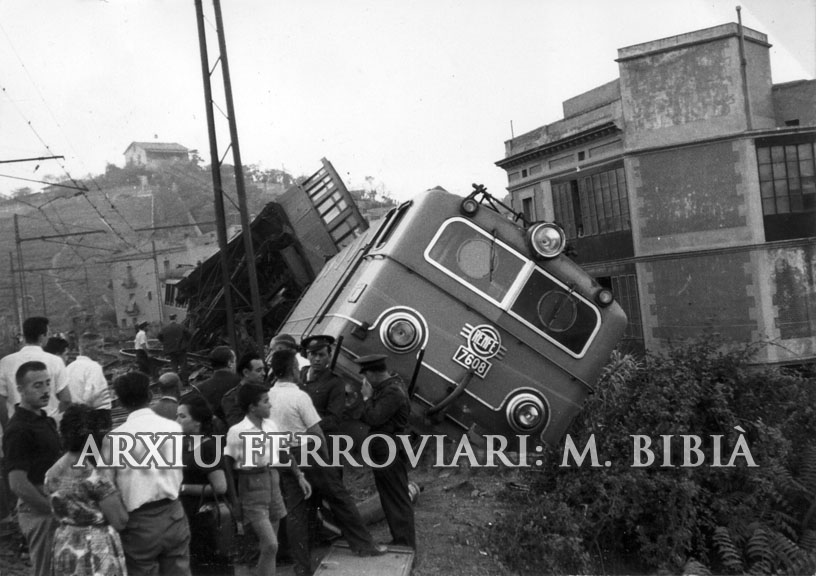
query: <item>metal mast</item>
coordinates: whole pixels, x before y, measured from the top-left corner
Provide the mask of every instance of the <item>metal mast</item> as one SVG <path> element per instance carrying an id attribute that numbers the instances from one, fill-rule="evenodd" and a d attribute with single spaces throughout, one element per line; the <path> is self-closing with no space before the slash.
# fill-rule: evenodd
<path id="1" fill-rule="evenodd" d="M 211 69 L 208 54 L 202 0 L 195 0 L 205 97 L 205 102 L 210 144 L 211 167 L 214 189 L 217 226 L 227 327 L 232 348 L 237 352 L 237 340 L 235 331 L 230 265 L 227 249 L 226 226 L 224 203 L 224 193 L 221 180 L 221 167 L 223 158 L 219 154 L 215 126 L 215 105 L 212 95 L 211 77 L 214 69 L 220 63 L 222 72 L 224 95 L 231 143 L 227 147 L 232 149 L 237 193 L 244 245 L 254 323 L 254 341 L 258 352 L 263 351 L 263 336 L 259 289 L 257 279 L 256 263 L 249 220 L 231 86 L 221 10 L 220 0 L 213 0 L 219 51 L 219 56 Z"/>

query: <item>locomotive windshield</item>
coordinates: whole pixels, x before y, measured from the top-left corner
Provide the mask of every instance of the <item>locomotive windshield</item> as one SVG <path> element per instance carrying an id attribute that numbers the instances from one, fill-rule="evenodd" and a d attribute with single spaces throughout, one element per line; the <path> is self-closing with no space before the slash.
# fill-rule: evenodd
<path id="1" fill-rule="evenodd" d="M 497 304 L 500 305 L 525 264 L 524 259 L 511 252 L 495 238 L 461 220 L 451 220 L 446 223 L 426 254 L 430 261 L 447 273 Z"/>
<path id="2" fill-rule="evenodd" d="M 463 219 L 455 218 L 446 222 L 435 236 L 425 253 L 426 259 L 436 267 L 494 304 L 506 310 L 515 318 L 572 355 L 578 357 L 582 356 L 600 326 L 600 315 L 594 306 L 567 286 L 536 266 L 534 262 L 484 230 Z"/>

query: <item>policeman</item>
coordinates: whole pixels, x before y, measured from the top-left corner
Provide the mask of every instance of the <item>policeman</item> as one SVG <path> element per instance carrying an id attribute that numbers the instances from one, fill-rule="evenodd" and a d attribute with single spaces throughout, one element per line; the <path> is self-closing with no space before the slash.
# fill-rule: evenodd
<path id="1" fill-rule="evenodd" d="M 392 544 L 416 548 L 413 506 L 409 497 L 407 456 L 400 440 L 396 436 L 405 432 L 410 411 L 410 404 L 405 386 L 400 377 L 387 371 L 386 356 L 377 354 L 360 357 L 355 361 L 360 367 L 360 372 L 364 377 L 361 392 L 364 404 L 361 420 L 370 426 L 369 433 L 386 435 L 392 437 L 397 447 L 397 452 L 391 464 L 385 467 L 373 469 L 374 479 L 393 540 Z M 384 463 L 389 459 L 388 442 L 376 437 L 370 444 L 370 454 L 373 462 Z"/>
<path id="2" fill-rule="evenodd" d="M 331 336 L 325 335 L 313 335 L 301 340 L 301 352 L 308 360 L 310 365 L 302 369 L 300 373 L 301 388 L 309 395 L 321 419 L 320 426 L 324 433 L 328 435 L 337 434 L 345 407 L 345 385 L 341 378 L 332 373 L 330 367 L 332 356 L 332 346 L 336 340 Z"/>

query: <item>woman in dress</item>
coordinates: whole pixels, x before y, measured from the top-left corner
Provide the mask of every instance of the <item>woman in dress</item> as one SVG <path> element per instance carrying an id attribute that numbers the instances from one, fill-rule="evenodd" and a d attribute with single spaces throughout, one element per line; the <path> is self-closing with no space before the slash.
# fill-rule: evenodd
<path id="1" fill-rule="evenodd" d="M 205 524 L 198 512 L 202 504 L 209 502 L 213 503 L 216 496 L 222 500 L 226 500 L 227 484 L 225 469 L 222 463 L 222 451 L 217 439 L 212 436 L 213 413 L 208 403 L 201 395 L 190 394 L 181 399 L 177 411 L 177 421 L 181 426 L 185 436 L 185 447 L 182 457 L 184 468 L 180 497 L 189 521 L 191 534 L 190 553 L 191 566 L 194 574 L 233 574 L 228 557 L 215 555 L 213 539 L 214 535 L 213 526 Z"/>
<path id="2" fill-rule="evenodd" d="M 80 458 L 86 443 L 91 439 L 101 448 L 105 422 L 96 411 L 85 405 L 71 404 L 64 413 L 60 425 L 60 432 L 66 453 L 46 472 L 45 489 L 48 494 L 53 512 L 59 524 L 55 534 L 53 548 L 53 576 L 126 576 L 124 553 L 118 531 L 125 527 L 128 517 L 119 492 L 108 475 L 97 469 L 93 457 Z"/>

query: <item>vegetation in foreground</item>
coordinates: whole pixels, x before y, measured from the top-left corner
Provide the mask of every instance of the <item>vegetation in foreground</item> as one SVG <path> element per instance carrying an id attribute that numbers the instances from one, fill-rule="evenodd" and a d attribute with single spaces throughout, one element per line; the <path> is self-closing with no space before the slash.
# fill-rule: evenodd
<path id="1" fill-rule="evenodd" d="M 487 536 L 492 551 L 507 565 L 522 574 L 559 573 L 621 573 L 814 574 L 816 563 L 816 381 L 803 373 L 749 365 L 753 348 L 726 349 L 711 335 L 660 355 L 648 355 L 639 361 L 629 356 L 614 356 L 597 390 L 568 433 L 580 451 L 594 436 L 601 466 L 591 467 L 588 455 L 581 466 L 562 467 L 563 445 L 548 452 L 544 466 L 524 472 L 530 490 L 504 493 L 518 511 L 498 521 Z M 633 436 L 639 434 L 652 438 L 653 465 L 633 468 Z M 683 435 L 699 435 L 704 462 L 697 466 L 683 466 Z M 664 435 L 670 435 L 671 466 L 664 466 Z M 720 444 L 722 466 L 713 466 L 715 445 Z M 750 458 L 738 449 L 747 445 Z M 727 465 L 736 450 L 733 466 Z"/>

